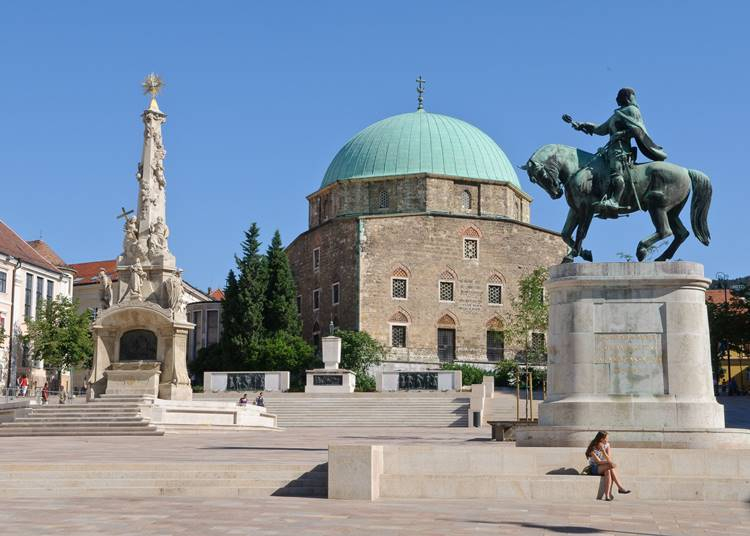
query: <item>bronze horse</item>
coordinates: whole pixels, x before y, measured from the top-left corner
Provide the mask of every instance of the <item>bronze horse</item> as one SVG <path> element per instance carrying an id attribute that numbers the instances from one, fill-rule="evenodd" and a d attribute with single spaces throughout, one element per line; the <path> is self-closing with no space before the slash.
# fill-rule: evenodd
<path id="1" fill-rule="evenodd" d="M 710 179 L 704 173 L 667 162 L 648 162 L 634 165 L 630 170 L 630 179 L 620 202 L 625 207 L 619 214 L 633 213 L 639 210 L 648 211 L 655 227 L 655 233 L 640 241 L 636 250 L 637 260 L 642 261 L 657 242 L 670 236 L 674 236 L 673 240 L 656 261 L 665 261 L 671 259 L 679 247 L 690 235 L 678 216 L 686 203 L 692 186 L 693 194 L 690 211 L 692 229 L 697 239 L 705 245 L 709 245 L 710 237 L 707 220 L 712 194 Z M 581 248 L 603 193 L 599 191 L 597 178 L 608 176 L 607 166 L 601 157 L 566 145 L 550 144 L 539 148 L 521 169 L 526 170 L 531 181 L 541 187 L 554 199 L 559 199 L 564 193 L 570 209 L 561 234 L 569 249 L 562 262 L 571 262 L 579 256 L 588 261 L 594 260 L 590 251 Z"/>

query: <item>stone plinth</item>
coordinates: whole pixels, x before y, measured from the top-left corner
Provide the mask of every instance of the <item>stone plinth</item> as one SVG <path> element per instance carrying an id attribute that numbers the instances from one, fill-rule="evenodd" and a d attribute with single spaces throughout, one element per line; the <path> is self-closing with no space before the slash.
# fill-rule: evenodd
<path id="1" fill-rule="evenodd" d="M 376 391 L 382 391 L 430 390 L 441 391 L 460 391 L 462 387 L 462 375 L 461 371 L 445 370 L 429 370 L 425 371 L 383 371 L 377 372 L 375 376 L 376 382 Z"/>
<path id="2" fill-rule="evenodd" d="M 107 383 L 107 394 L 118 395 L 144 395 L 156 397 L 159 390 L 159 379 L 161 371 L 161 363 L 154 361 L 133 361 L 135 362 L 118 363 L 114 363 L 103 372 Z"/>
<path id="3" fill-rule="evenodd" d="M 204 379 L 203 384 L 205 392 L 236 391 L 260 391 L 271 392 L 278 391 L 285 392 L 289 390 L 290 380 L 290 373 L 287 371 L 231 371 L 227 372 L 204 372 Z"/>
<path id="4" fill-rule="evenodd" d="M 539 426 L 525 428 L 517 443 L 530 446 L 585 445 L 597 430 L 620 431 L 616 444 L 623 446 L 620 436 L 637 446 L 663 445 L 665 431 L 681 432 L 683 447 L 690 447 L 684 431 L 724 430 L 723 407 L 715 401 L 711 377 L 710 348 L 705 293 L 710 281 L 704 277 L 702 265 L 688 262 L 653 263 L 608 263 L 568 264 L 551 267 L 547 289 L 550 307 L 548 373 L 548 397 L 539 407 Z"/>
<path id="5" fill-rule="evenodd" d="M 306 371 L 306 380 L 305 393 L 353 393 L 355 388 L 356 378 L 356 374 L 351 371 L 343 369 L 316 369 Z"/>

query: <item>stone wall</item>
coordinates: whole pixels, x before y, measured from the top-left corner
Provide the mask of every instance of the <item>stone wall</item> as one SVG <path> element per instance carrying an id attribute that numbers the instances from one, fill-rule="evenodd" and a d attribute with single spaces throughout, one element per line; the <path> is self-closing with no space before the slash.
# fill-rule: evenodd
<path id="1" fill-rule="evenodd" d="M 424 174 L 382 178 L 340 181 L 309 196 L 309 227 L 312 228 L 336 217 L 356 215 L 433 212 L 468 215 L 502 216 L 529 223 L 530 219 L 530 197 L 505 184 L 494 181 L 432 176 Z M 465 191 L 471 196 L 470 208 L 465 208 L 463 197 Z M 381 202 L 385 197 L 387 206 L 383 207 Z"/>
<path id="2" fill-rule="evenodd" d="M 488 324 L 496 324 L 504 316 L 515 293 L 519 279 L 538 266 L 556 265 L 565 253 L 565 247 L 558 234 L 514 222 L 455 216 L 416 215 L 396 217 L 367 217 L 362 219 L 360 275 L 360 327 L 389 348 L 389 359 L 411 362 L 437 362 L 437 329 L 440 325 L 456 331 L 456 359 L 470 361 L 486 360 L 486 333 Z M 391 292 L 391 280 L 395 273 L 408 273 L 408 299 L 393 299 Z M 407 348 L 390 348 L 391 324 L 407 324 Z M 479 237 L 478 259 L 464 259 L 463 240 L 465 235 Z M 490 305 L 487 298 L 488 284 L 492 281 L 502 281 L 502 305 Z M 452 280 L 454 284 L 454 302 L 441 302 L 439 298 L 439 284 L 441 280 Z"/>
<path id="3" fill-rule="evenodd" d="M 358 309 L 359 305 L 357 257 L 357 220 L 352 218 L 332 220 L 299 236 L 288 246 L 287 251 L 291 269 L 294 275 L 300 300 L 300 310 L 303 323 L 303 336 L 309 341 L 313 340 L 313 326 L 317 323 L 321 336 L 327 335 L 329 322 L 333 319 L 337 327 L 354 330 L 358 329 Z M 332 284 L 339 282 L 339 306 L 332 303 Z M 320 306 L 318 310 L 313 310 L 313 293 L 314 289 L 320 289 Z M 320 248 L 320 264 L 318 269 L 313 268 L 313 250 Z"/>

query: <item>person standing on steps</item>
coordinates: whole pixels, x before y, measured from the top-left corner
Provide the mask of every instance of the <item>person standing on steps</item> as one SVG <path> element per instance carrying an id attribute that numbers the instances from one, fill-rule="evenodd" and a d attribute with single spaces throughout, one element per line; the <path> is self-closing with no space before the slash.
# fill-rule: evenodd
<path id="1" fill-rule="evenodd" d="M 256 398 L 255 401 L 255 405 L 261 407 L 265 407 L 263 396 L 263 392 L 260 392 Z"/>
<path id="2" fill-rule="evenodd" d="M 48 404 L 49 394 L 49 386 L 48 382 L 45 382 L 44 386 L 43 386 L 41 395 L 42 399 L 42 405 L 46 405 Z"/>
<path id="3" fill-rule="evenodd" d="M 609 453 L 611 450 L 608 441 L 608 433 L 604 431 L 599 431 L 589 445 L 586 451 L 586 456 L 588 460 L 591 474 L 595 476 L 602 476 L 605 480 L 605 500 L 611 501 L 615 498 L 612 492 L 613 483 L 617 485 L 618 493 L 623 494 L 627 494 L 631 492 L 622 486 L 615 470 L 617 466 L 612 460 Z"/>

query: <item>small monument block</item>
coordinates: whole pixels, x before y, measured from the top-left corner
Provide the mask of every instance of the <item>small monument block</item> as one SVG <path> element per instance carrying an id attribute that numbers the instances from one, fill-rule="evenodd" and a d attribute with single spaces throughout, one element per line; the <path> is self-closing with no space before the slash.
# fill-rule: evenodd
<path id="1" fill-rule="evenodd" d="M 356 374 L 351 371 L 338 368 L 341 358 L 341 338 L 334 336 L 327 336 L 322 339 L 322 348 L 324 368 L 309 370 L 306 373 L 306 381 L 305 392 L 312 393 L 350 393 L 354 392 L 356 381 Z"/>

